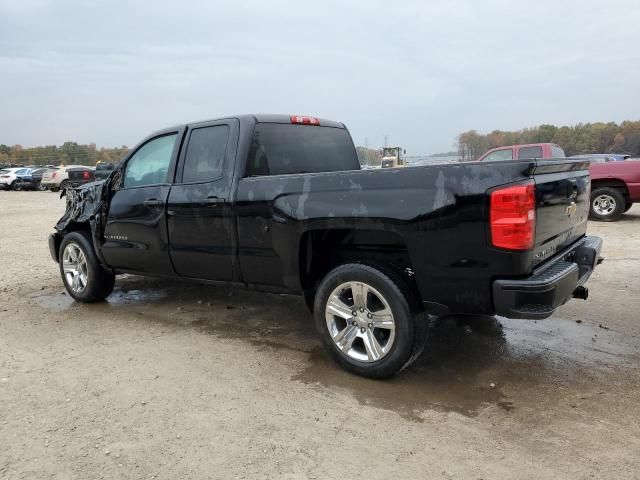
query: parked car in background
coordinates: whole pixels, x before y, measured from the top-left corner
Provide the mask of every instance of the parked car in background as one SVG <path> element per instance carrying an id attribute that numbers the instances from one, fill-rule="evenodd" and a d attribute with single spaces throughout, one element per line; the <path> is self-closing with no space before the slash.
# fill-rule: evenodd
<path id="1" fill-rule="evenodd" d="M 13 188 L 15 190 L 47 190 L 41 184 L 42 175 L 49 169 L 47 168 L 34 168 L 29 170 L 26 174 L 19 175 L 14 183 Z"/>
<path id="2" fill-rule="evenodd" d="M 91 167 L 75 167 L 68 169 L 68 173 L 67 186 L 74 188 L 87 183 L 91 182 L 95 180 L 94 171 Z"/>
<path id="3" fill-rule="evenodd" d="M 102 162 L 97 164 L 95 168 L 94 175 L 96 180 L 106 179 L 111 173 L 115 167 L 114 163 L 108 162 Z"/>
<path id="4" fill-rule="evenodd" d="M 19 176 L 26 175 L 30 172 L 30 168 L 26 168 L 9 168 L 0 170 L 0 188 L 7 190 L 13 189 L 16 181 Z"/>
<path id="5" fill-rule="evenodd" d="M 599 161 L 596 157 L 596 161 L 592 161 L 589 168 L 591 179 L 591 199 L 590 216 L 594 219 L 604 221 L 613 221 L 618 219 L 624 212 L 628 211 L 635 202 L 640 202 L 640 160 L 631 159 L 623 161 Z"/>
<path id="6" fill-rule="evenodd" d="M 46 188 L 54 192 L 67 188 L 69 182 L 68 179 L 68 173 L 70 169 L 77 168 L 92 168 L 80 165 L 72 165 L 68 166 L 61 166 L 46 172 L 45 173 L 42 178 L 41 184 Z"/>
<path id="7" fill-rule="evenodd" d="M 499 147 L 489 150 L 478 159 L 480 161 L 500 161 L 522 159 L 528 159 L 565 158 L 565 152 L 559 145 L 551 143 L 537 143 L 533 144 L 528 144 L 514 145 Z"/>

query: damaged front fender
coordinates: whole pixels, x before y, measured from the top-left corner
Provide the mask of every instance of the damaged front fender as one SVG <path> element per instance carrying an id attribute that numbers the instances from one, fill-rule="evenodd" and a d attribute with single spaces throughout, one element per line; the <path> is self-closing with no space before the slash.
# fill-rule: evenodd
<path id="1" fill-rule="evenodd" d="M 55 226 L 56 234 L 60 239 L 70 231 L 79 230 L 90 230 L 95 251 L 101 263 L 105 264 L 100 249 L 103 237 L 109 205 L 111 188 L 114 182 L 119 180 L 119 175 L 115 174 L 105 180 L 101 180 L 85 184 L 79 187 L 66 189 L 62 196 L 66 195 L 66 210 Z"/>
<path id="2" fill-rule="evenodd" d="M 108 191 L 105 181 L 95 181 L 73 189 L 66 189 L 63 195 L 66 195 L 66 210 L 64 214 L 56 224 L 55 229 L 62 234 L 70 230 L 70 226 L 75 223 L 89 223 L 93 232 L 102 221 L 101 215 Z"/>

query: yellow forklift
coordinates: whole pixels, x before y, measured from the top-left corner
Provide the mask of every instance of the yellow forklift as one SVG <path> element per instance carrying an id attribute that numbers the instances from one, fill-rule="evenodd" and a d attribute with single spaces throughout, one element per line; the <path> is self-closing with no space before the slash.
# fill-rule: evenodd
<path id="1" fill-rule="evenodd" d="M 381 168 L 387 168 L 406 167 L 406 162 L 404 156 L 406 154 L 406 150 L 404 150 L 399 147 L 384 147 L 382 154 Z"/>

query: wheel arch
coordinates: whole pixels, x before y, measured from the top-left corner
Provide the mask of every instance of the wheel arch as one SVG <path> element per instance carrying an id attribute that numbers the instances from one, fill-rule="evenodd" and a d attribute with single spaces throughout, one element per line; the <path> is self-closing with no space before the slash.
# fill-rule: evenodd
<path id="1" fill-rule="evenodd" d="M 362 229 L 344 228 L 320 229 L 305 231 L 301 236 L 299 242 L 299 281 L 302 292 L 308 307 L 312 310 L 316 290 L 326 274 L 334 268 L 345 263 L 361 263 L 394 271 L 409 277 L 409 282 L 415 283 L 412 276 L 413 269 L 407 243 L 403 237 L 396 231 L 371 228 Z"/>
<path id="2" fill-rule="evenodd" d="M 629 201 L 630 199 L 628 188 L 626 182 L 620 179 L 616 178 L 603 178 L 601 179 L 596 179 L 591 181 L 591 192 L 593 193 L 596 189 L 601 188 L 615 188 L 621 190 L 622 193 L 626 201 Z"/>

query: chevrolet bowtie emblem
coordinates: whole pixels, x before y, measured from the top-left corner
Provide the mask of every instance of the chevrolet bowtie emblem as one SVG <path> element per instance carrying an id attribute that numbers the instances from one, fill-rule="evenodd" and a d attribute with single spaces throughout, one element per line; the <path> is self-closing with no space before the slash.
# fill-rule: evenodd
<path id="1" fill-rule="evenodd" d="M 571 204 L 566 207 L 566 214 L 569 218 L 570 217 L 577 211 L 577 207 L 575 202 L 571 202 Z"/>

